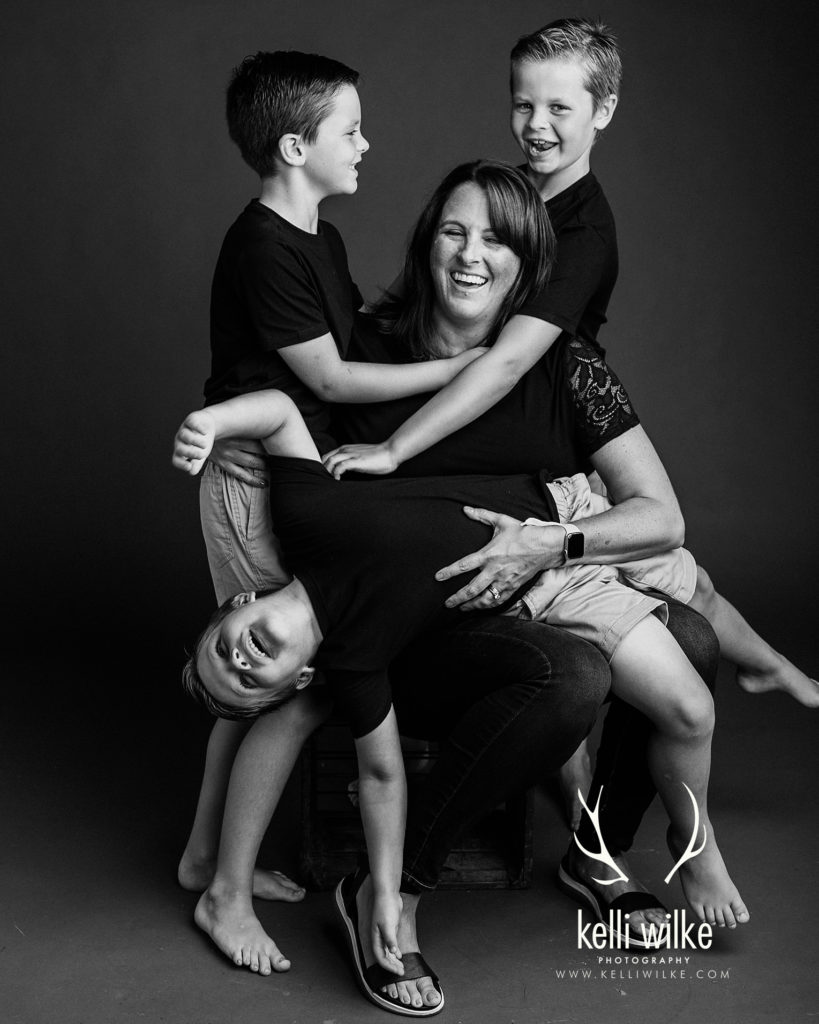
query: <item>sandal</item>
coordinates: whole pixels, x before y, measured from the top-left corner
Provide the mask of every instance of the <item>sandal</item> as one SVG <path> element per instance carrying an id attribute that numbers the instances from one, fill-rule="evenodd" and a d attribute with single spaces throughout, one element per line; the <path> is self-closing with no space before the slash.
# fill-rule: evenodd
<path id="1" fill-rule="evenodd" d="M 366 967 L 359 936 L 356 896 L 368 873 L 360 869 L 352 874 L 345 876 L 338 885 L 335 892 L 336 907 L 344 925 L 358 983 L 366 997 L 373 1003 L 391 1012 L 413 1017 L 427 1017 L 438 1013 L 444 1008 L 444 995 L 437 976 L 430 968 L 420 953 L 405 953 L 402 958 L 405 973 L 399 977 L 376 963 Z M 415 1007 L 405 1004 L 381 991 L 383 986 L 413 979 L 429 976 L 441 998 L 439 1004 L 433 1007 Z"/>

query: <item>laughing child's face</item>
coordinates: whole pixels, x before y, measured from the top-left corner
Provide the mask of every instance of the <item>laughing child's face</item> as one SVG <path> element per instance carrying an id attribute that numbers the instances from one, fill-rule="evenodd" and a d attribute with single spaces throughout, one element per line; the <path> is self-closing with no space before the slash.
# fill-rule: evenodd
<path id="1" fill-rule="evenodd" d="M 594 99 L 585 84 L 585 72 L 581 62 L 575 60 L 556 59 L 543 61 L 518 63 L 512 67 L 512 91 L 511 130 L 527 161 L 529 176 L 545 200 L 562 191 L 588 172 L 590 151 L 597 131 L 605 127 L 613 115 L 617 100 L 613 94 L 595 108 Z"/>

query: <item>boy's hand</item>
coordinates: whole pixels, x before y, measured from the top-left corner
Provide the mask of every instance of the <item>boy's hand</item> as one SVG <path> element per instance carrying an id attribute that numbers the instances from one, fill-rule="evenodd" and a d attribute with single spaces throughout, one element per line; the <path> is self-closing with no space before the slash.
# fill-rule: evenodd
<path id="1" fill-rule="evenodd" d="M 385 896 L 375 896 L 373 902 L 373 913 L 371 927 L 371 940 L 377 962 L 385 969 L 399 976 L 403 975 L 404 968 L 401 962 L 402 955 L 397 942 L 397 932 L 402 906 L 402 902 L 398 893 Z"/>
<path id="2" fill-rule="evenodd" d="M 258 440 L 245 439 L 247 440 L 231 440 L 215 441 L 209 460 L 221 468 L 224 472 L 251 487 L 262 488 L 269 486 L 269 476 L 264 448 Z"/>
<path id="3" fill-rule="evenodd" d="M 451 362 L 453 371 L 452 376 L 453 378 L 467 366 L 488 352 L 489 348 L 485 346 L 480 346 L 467 350 L 450 358 L 448 362 Z"/>
<path id="4" fill-rule="evenodd" d="M 198 410 L 188 415 L 175 435 L 172 459 L 172 466 L 191 475 L 196 475 L 200 472 L 212 449 L 215 439 L 215 425 L 213 417 L 207 410 Z"/>
<path id="5" fill-rule="evenodd" d="M 378 445 L 366 444 L 356 444 L 344 445 L 324 455 L 322 461 L 326 469 L 338 480 L 346 472 L 351 470 L 373 475 L 386 475 L 394 472 L 399 463 L 386 442 Z"/>

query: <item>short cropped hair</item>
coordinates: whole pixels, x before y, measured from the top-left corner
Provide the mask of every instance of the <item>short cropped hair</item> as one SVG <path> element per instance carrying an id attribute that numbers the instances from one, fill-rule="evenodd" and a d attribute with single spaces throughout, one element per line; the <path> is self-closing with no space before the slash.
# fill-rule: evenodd
<path id="1" fill-rule="evenodd" d="M 289 687 L 239 707 L 232 707 L 213 697 L 205 686 L 198 669 L 198 658 L 203 648 L 217 627 L 234 609 L 233 599 L 229 598 L 214 612 L 205 628 L 194 643 L 193 652 L 183 668 L 182 677 L 182 689 L 215 717 L 231 720 L 247 720 L 281 707 L 293 698 L 298 691 L 298 676 Z M 257 597 L 269 592 L 258 591 Z"/>
<path id="2" fill-rule="evenodd" d="M 456 188 L 465 183 L 475 183 L 487 197 L 491 226 L 498 239 L 519 257 L 520 268 L 486 340 L 491 344 L 510 317 L 529 299 L 544 288 L 554 258 L 555 238 L 543 202 L 534 187 L 523 174 L 511 166 L 497 161 L 479 160 L 460 165 L 448 174 L 432 195 L 418 218 L 406 253 L 403 276 L 403 294 L 399 299 L 386 294 L 373 310 L 382 331 L 395 337 L 413 359 L 435 358 L 441 354 L 437 345 L 434 326 L 435 293 L 430 265 L 430 258 L 437 229 L 446 203 Z"/>
<path id="3" fill-rule="evenodd" d="M 522 63 L 533 63 L 556 59 L 576 59 L 582 64 L 585 74 L 584 86 L 592 96 L 595 110 L 611 95 L 618 96 L 622 77 L 622 65 L 616 38 L 605 23 L 579 18 L 557 20 L 530 34 L 520 38 L 512 50 L 510 57 L 513 66 Z"/>
<path id="4" fill-rule="evenodd" d="M 308 143 L 314 142 L 321 122 L 328 114 L 335 96 L 345 85 L 357 86 L 359 73 L 341 63 L 326 57 L 294 51 L 259 52 L 247 58 L 233 70 L 227 92 L 226 112 L 230 137 L 238 146 L 245 162 L 263 178 L 275 175 L 278 143 L 282 136 L 290 133 L 299 135 Z"/>

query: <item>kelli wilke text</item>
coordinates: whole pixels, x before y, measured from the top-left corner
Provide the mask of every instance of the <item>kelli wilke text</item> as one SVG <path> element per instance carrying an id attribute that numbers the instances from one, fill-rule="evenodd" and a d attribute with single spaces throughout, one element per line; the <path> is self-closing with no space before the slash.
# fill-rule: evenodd
<path id="1" fill-rule="evenodd" d="M 652 923 L 640 923 L 641 936 L 634 936 L 634 942 L 642 948 L 659 949 L 708 949 L 712 946 L 713 930 L 712 925 L 697 920 L 687 921 L 687 910 L 676 910 L 666 914 L 666 923 L 659 925 Z M 619 910 L 609 911 L 608 922 L 583 922 L 583 911 L 578 908 L 578 949 L 629 949 L 632 939 L 628 924 L 630 915 Z"/>

